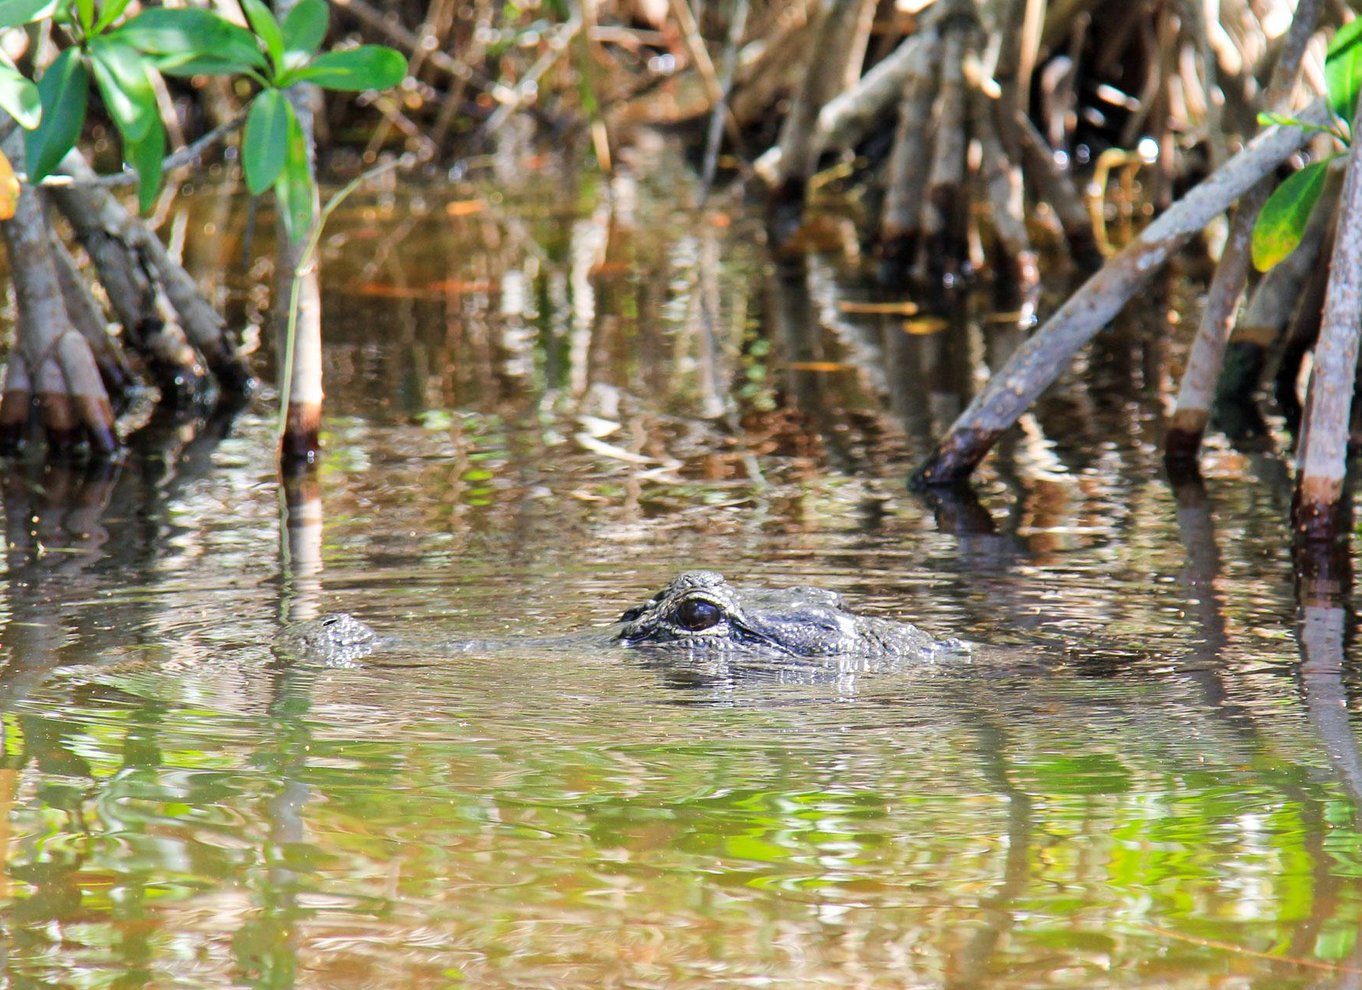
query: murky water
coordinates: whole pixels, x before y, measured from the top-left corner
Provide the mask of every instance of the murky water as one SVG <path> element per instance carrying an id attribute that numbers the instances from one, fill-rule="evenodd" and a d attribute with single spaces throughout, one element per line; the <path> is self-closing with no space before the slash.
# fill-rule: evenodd
<path id="1" fill-rule="evenodd" d="M 1188 315 L 1176 290 L 1132 314 L 990 460 L 977 500 L 909 494 L 902 478 L 1011 334 L 983 310 L 945 331 L 844 305 L 868 299 L 846 245 L 776 267 L 761 252 L 752 221 L 728 206 L 690 211 L 685 180 L 641 156 L 633 171 L 610 185 L 528 161 L 525 190 L 498 197 L 477 186 L 358 195 L 327 241 L 328 453 L 317 481 L 280 491 L 264 403 L 225 423 L 151 423 L 122 469 L 9 471 L 2 489 L 9 550 L 0 613 L 3 624 L 3 953 L 8 986 L 521 987 L 1306 987 L 1362 984 L 1362 778 L 1350 615 L 1337 600 L 1298 613 L 1284 528 L 1289 491 L 1280 457 L 1211 450 L 1204 487 L 1162 481 L 1156 445 Z M 606 623 L 682 569 L 700 565 L 754 583 L 827 585 L 868 611 L 1009 648 L 971 662 L 801 683 L 769 679 L 697 681 L 630 654 L 517 651 L 447 657 L 400 649 L 344 668 L 289 664 L 268 647 L 281 622 L 339 608 L 423 637 L 536 635 Z M 190 200 L 185 249 L 203 271 L 239 271 L 235 214 L 207 190 Z M 249 275 L 226 281 L 225 302 L 245 313 L 259 303 Z"/>

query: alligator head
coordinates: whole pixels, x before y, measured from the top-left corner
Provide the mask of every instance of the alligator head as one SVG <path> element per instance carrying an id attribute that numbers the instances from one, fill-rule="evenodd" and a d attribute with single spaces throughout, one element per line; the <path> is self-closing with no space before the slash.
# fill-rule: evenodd
<path id="1" fill-rule="evenodd" d="M 728 583 L 723 576 L 710 570 L 681 573 L 646 603 L 629 609 L 621 616 L 617 640 L 629 646 L 657 645 L 697 652 L 777 652 L 797 657 L 868 656 L 896 656 L 928 652 L 936 645 L 931 637 L 910 624 L 859 616 L 848 610 L 839 594 L 819 588 L 797 587 L 783 589 L 741 588 Z"/>
<path id="2" fill-rule="evenodd" d="M 943 650 L 960 650 L 958 641 L 939 642 L 913 625 L 857 615 L 846 608 L 839 594 L 810 586 L 778 589 L 740 587 L 729 584 L 718 572 L 692 570 L 676 577 L 649 601 L 626 611 L 603 638 L 600 630 L 538 639 L 484 640 L 414 643 L 429 652 L 464 653 L 502 649 L 551 648 L 600 649 L 606 642 L 722 661 L 742 655 L 806 658 L 932 658 Z M 284 628 L 275 638 L 275 647 L 287 655 L 330 663 L 350 663 L 386 646 L 400 646 L 405 640 L 400 635 L 380 635 L 355 617 L 340 612 Z"/>

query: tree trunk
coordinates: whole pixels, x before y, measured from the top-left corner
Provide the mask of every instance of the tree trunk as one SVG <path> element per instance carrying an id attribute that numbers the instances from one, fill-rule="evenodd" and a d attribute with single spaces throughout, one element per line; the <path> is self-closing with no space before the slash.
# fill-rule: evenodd
<path id="1" fill-rule="evenodd" d="M 63 299 L 61 283 L 50 249 L 50 235 L 39 192 L 29 185 L 21 185 L 14 216 L 2 224 L 18 303 L 18 333 L 0 416 L 0 446 L 12 450 L 22 443 L 27 422 L 30 398 L 37 397 L 40 418 L 53 453 L 69 452 L 84 439 L 96 453 L 109 454 L 119 449 L 112 408 L 88 343 L 73 326 Z M 22 154 L 16 134 L 5 141 L 5 151 L 14 160 Z"/>
<path id="2" fill-rule="evenodd" d="M 1040 288 L 1038 259 L 1025 224 L 1023 183 L 1021 171 L 1007 155 L 998 124 L 997 103 L 981 90 L 974 90 L 970 101 L 973 130 L 980 147 L 980 177 L 989 203 L 998 258 L 993 267 L 999 307 L 1009 311 L 1017 310 L 1017 324 L 1029 328 L 1034 322 Z"/>
<path id="3" fill-rule="evenodd" d="M 279 455 L 282 469 L 287 474 L 316 462 L 319 456 L 323 393 L 321 296 L 317 260 L 303 258 L 309 231 L 295 230 L 291 239 L 280 216 L 277 221 L 279 252 L 277 265 L 274 313 L 281 379 L 287 375 L 287 400 Z M 313 191 L 312 216 L 315 224 L 320 212 L 317 198 L 313 112 L 319 93 L 316 86 L 304 83 L 291 86 L 286 93 L 301 125 L 308 152 Z M 295 294 L 298 300 L 289 340 L 290 314 Z M 277 5 L 282 17 L 292 2 L 281 1 Z"/>
<path id="4" fill-rule="evenodd" d="M 806 54 L 806 72 L 780 134 L 781 163 L 780 180 L 770 196 L 770 225 L 776 244 L 784 244 L 800 225 L 807 183 L 815 169 L 820 149 L 815 140 L 815 127 L 820 111 L 829 100 L 849 87 L 848 76 L 854 83 L 864 56 L 869 27 L 866 11 L 872 16 L 876 0 L 828 0 L 815 29 L 816 42 Z"/>
<path id="5" fill-rule="evenodd" d="M 931 113 L 936 93 L 942 46 L 940 33 L 934 28 L 925 28 L 912 52 L 911 70 L 904 84 L 886 178 L 886 195 L 880 226 L 881 281 L 891 284 L 901 281 L 915 264 L 920 241 L 923 204 L 930 160 L 925 151 L 933 138 Z"/>
<path id="6" fill-rule="evenodd" d="M 92 183 L 97 176 L 79 152 L 73 151 L 63 159 L 62 168 L 79 182 L 75 185 L 53 187 L 53 198 L 95 264 L 110 301 L 131 342 L 146 355 L 164 395 L 188 398 L 198 393 L 205 374 L 199 355 L 225 391 L 245 395 L 255 386 L 251 372 L 221 318 L 203 296 L 193 278 L 171 258 L 159 238 L 127 210 L 109 191 Z"/>
<path id="7" fill-rule="evenodd" d="M 1188 360 L 1165 442 L 1166 458 L 1196 460 L 1209 417 L 1227 346 L 1249 273 L 1253 228 L 1261 208 L 1276 185 L 1272 177 L 1266 177 L 1241 196 L 1230 222 L 1230 233 L 1210 287 L 1200 323 Z M 1321 0 L 1301 0 L 1297 7 L 1283 55 L 1276 66 L 1265 105 L 1278 112 L 1287 109 L 1303 53 L 1315 29 Z M 1213 66 L 1206 47 L 1202 48 L 1208 74 Z"/>
<path id="8" fill-rule="evenodd" d="M 1302 406 L 1299 391 L 1299 380 L 1302 364 L 1319 337 L 1324 302 L 1330 275 L 1328 261 L 1333 251 L 1335 231 L 1330 229 L 1317 255 L 1317 262 L 1303 287 L 1274 376 L 1274 396 L 1290 430 L 1298 435 L 1301 424 Z"/>
<path id="9" fill-rule="evenodd" d="M 1348 157 L 1348 171 L 1341 196 L 1339 219 L 1329 266 L 1330 273 L 1319 337 L 1315 347 L 1314 362 L 1298 454 L 1299 469 L 1293 507 L 1293 521 L 1298 541 L 1333 543 L 1346 535 L 1346 509 L 1343 496 L 1350 414 L 1353 398 L 1359 334 L 1362 330 L 1362 141 L 1355 141 Z"/>
<path id="10" fill-rule="evenodd" d="M 1225 349 L 1237 315 L 1251 264 L 1251 245 L 1254 222 L 1274 183 L 1270 176 L 1244 193 L 1231 218 L 1229 236 L 1208 290 L 1198 330 L 1192 344 L 1164 445 L 1165 457 L 1172 460 L 1196 461 L 1223 363 Z"/>
<path id="11" fill-rule="evenodd" d="M 80 273 L 76 262 L 62 240 L 54 234 L 49 242 L 56 271 L 68 315 L 91 349 L 107 393 L 115 403 L 121 405 L 124 397 L 134 383 L 134 376 L 121 349 L 109 334 L 103 313 L 93 298 Z"/>
<path id="12" fill-rule="evenodd" d="M 70 223 L 78 240 L 94 264 L 99 280 L 104 287 L 115 315 L 123 327 L 123 339 L 142 357 L 164 403 L 176 407 L 191 403 L 201 391 L 207 374 L 178 324 L 161 311 L 149 271 L 130 242 L 129 230 L 134 220 L 108 191 L 89 185 L 52 187 L 51 196 L 56 206 Z M 80 159 L 83 172 L 75 165 L 79 154 L 73 151 L 63 163 L 63 168 L 80 179 L 94 179 L 94 172 Z"/>
<path id="13" fill-rule="evenodd" d="M 1231 335 L 1215 401 L 1215 419 L 1224 427 L 1228 421 L 1243 421 L 1245 410 L 1251 417 L 1255 391 L 1259 388 L 1270 350 L 1278 344 L 1298 307 L 1305 304 L 1310 295 L 1308 287 L 1312 274 L 1327 256 L 1326 243 L 1333 223 L 1345 168 L 1331 168 L 1324 188 L 1296 249 L 1264 275 L 1253 290 L 1243 313 Z M 1314 301 L 1316 322 L 1322 299 L 1321 293 Z"/>
<path id="14" fill-rule="evenodd" d="M 810 142 L 815 156 L 826 150 L 848 148 L 862 140 L 905 89 L 918 85 L 918 79 L 930 68 L 931 82 L 934 86 L 939 53 L 922 50 L 941 42 L 935 27 L 924 25 L 917 34 L 904 40 L 895 51 L 877 64 L 849 89 L 834 96 L 818 111 Z M 769 186 L 778 187 L 788 173 L 789 161 L 781 145 L 777 144 L 762 154 L 753 164 L 753 172 Z"/>
<path id="15" fill-rule="evenodd" d="M 1095 234 L 1090 215 L 1068 174 L 1056 163 L 1054 152 L 1026 114 L 1017 114 L 1013 120 L 1029 178 L 1034 184 L 1039 197 L 1054 210 L 1068 245 L 1070 254 L 1075 263 L 1087 271 L 1094 271 L 1102 266 L 1104 259 Z"/>
<path id="16" fill-rule="evenodd" d="M 965 75 L 965 60 L 973 55 L 974 18 L 958 17 L 945 23 L 936 129 L 924 205 L 923 236 L 926 274 L 929 286 L 935 291 L 959 274 L 967 253 L 969 198 L 963 190 L 966 165 L 968 100 Z"/>
<path id="17" fill-rule="evenodd" d="M 1064 369 L 1078 349 L 1104 327 L 1171 254 L 1306 141 L 1309 136 L 1300 128 L 1275 126 L 1266 129 L 1233 158 L 1168 209 L 1088 281 L 997 371 L 911 480 L 914 485 L 952 484 L 966 479 L 1003 431 L 1008 428 Z M 1327 111 L 1320 100 L 1301 113 L 1302 121 L 1322 124 Z"/>

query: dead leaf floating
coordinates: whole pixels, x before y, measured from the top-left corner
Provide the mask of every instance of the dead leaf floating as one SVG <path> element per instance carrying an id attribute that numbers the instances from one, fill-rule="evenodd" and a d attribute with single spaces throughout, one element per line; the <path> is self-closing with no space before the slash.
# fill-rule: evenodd
<path id="1" fill-rule="evenodd" d="M 445 211 L 448 217 L 460 217 L 478 214 L 486 208 L 486 203 L 479 199 L 453 201 L 446 204 Z"/>
<path id="2" fill-rule="evenodd" d="M 873 302 L 855 301 L 842 301 L 838 304 L 841 312 L 853 315 L 893 315 L 912 316 L 920 312 L 917 304 L 908 300 L 900 301 Z"/>
<path id="3" fill-rule="evenodd" d="M 903 328 L 909 335 L 930 335 L 938 333 L 948 328 L 949 322 L 945 318 L 937 316 L 923 316 L 904 321 Z"/>

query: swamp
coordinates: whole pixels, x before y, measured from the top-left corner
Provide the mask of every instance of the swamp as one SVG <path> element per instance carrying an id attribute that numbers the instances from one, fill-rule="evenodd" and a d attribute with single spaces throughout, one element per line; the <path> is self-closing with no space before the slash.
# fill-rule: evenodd
<path id="1" fill-rule="evenodd" d="M 400 48 L 408 72 L 395 100 L 372 93 L 317 116 L 322 227 L 294 271 L 296 343 L 281 347 L 280 291 L 297 191 L 257 184 L 231 142 L 150 189 L 150 226 L 234 338 L 227 358 L 140 342 L 130 321 L 113 335 L 147 385 L 111 399 L 107 433 L 34 388 L 18 421 L 0 409 L 5 554 L 0 591 L 0 967 L 10 988 L 727 987 L 1362 987 L 1362 680 L 1354 654 L 1351 487 L 1317 516 L 1302 515 L 1303 434 L 1326 432 L 1311 376 L 1331 360 L 1330 245 L 1347 240 L 1345 159 L 1310 145 L 1338 135 L 1296 126 L 1339 75 L 1347 6 L 1311 7 L 1292 103 L 1260 126 L 1281 149 L 1263 173 L 1281 179 L 1317 164 L 1324 208 L 1283 235 L 1312 254 L 1244 274 L 1228 305 L 1217 301 L 1246 195 L 1273 202 L 1254 175 L 1161 258 L 1048 381 L 1009 379 L 1002 392 L 1037 394 L 954 478 L 1000 373 L 1081 300 L 1109 289 L 1133 245 L 1263 145 L 1253 111 L 1304 8 L 1223 0 L 1214 31 L 1199 3 L 1011 3 L 392 3 L 333 2 L 327 38 Z M 817 664 L 697 668 L 628 649 L 554 649 L 531 639 L 607 625 L 688 569 L 717 570 L 739 584 L 835 590 L 857 611 L 982 645 L 971 653 L 860 670 Z M 909 72 L 868 122 L 810 149 L 780 135 L 783 120 L 811 121 L 911 42 L 931 78 Z M 944 128 L 959 124 L 960 188 L 905 221 L 901 116 L 924 102 L 934 123 L 915 139 L 921 161 L 944 157 Z M 327 664 L 276 649 L 281 628 L 342 610 L 409 642 Z M 1211 309 L 1264 312 L 1258 288 L 1296 273 L 1273 334 L 1218 316 L 1226 369 L 1199 407 L 1184 395 Z M 12 240 L 4 354 L 44 367 L 21 327 L 32 312 Z M 61 197 L 98 187 L 75 168 L 44 191 L 85 275 L 96 253 Z M 190 142 L 221 123 L 184 110 L 241 91 L 166 73 Z M 1018 100 L 1051 165 L 1012 156 L 1029 138 L 978 100 Z M 795 46 L 776 62 L 821 67 L 768 80 L 739 55 L 757 43 Z M 119 143 L 93 99 L 82 141 L 96 161 Z M 1087 228 L 1054 204 L 1056 175 L 1078 192 Z M 836 89 L 801 86 L 847 48 Z M 1014 19 L 1027 39 L 1013 65 L 996 40 Z M 500 640 L 499 649 L 433 650 L 421 642 Z M 744 93 L 769 84 L 769 117 L 743 107 Z M 120 322 L 113 290 L 93 296 Z"/>

